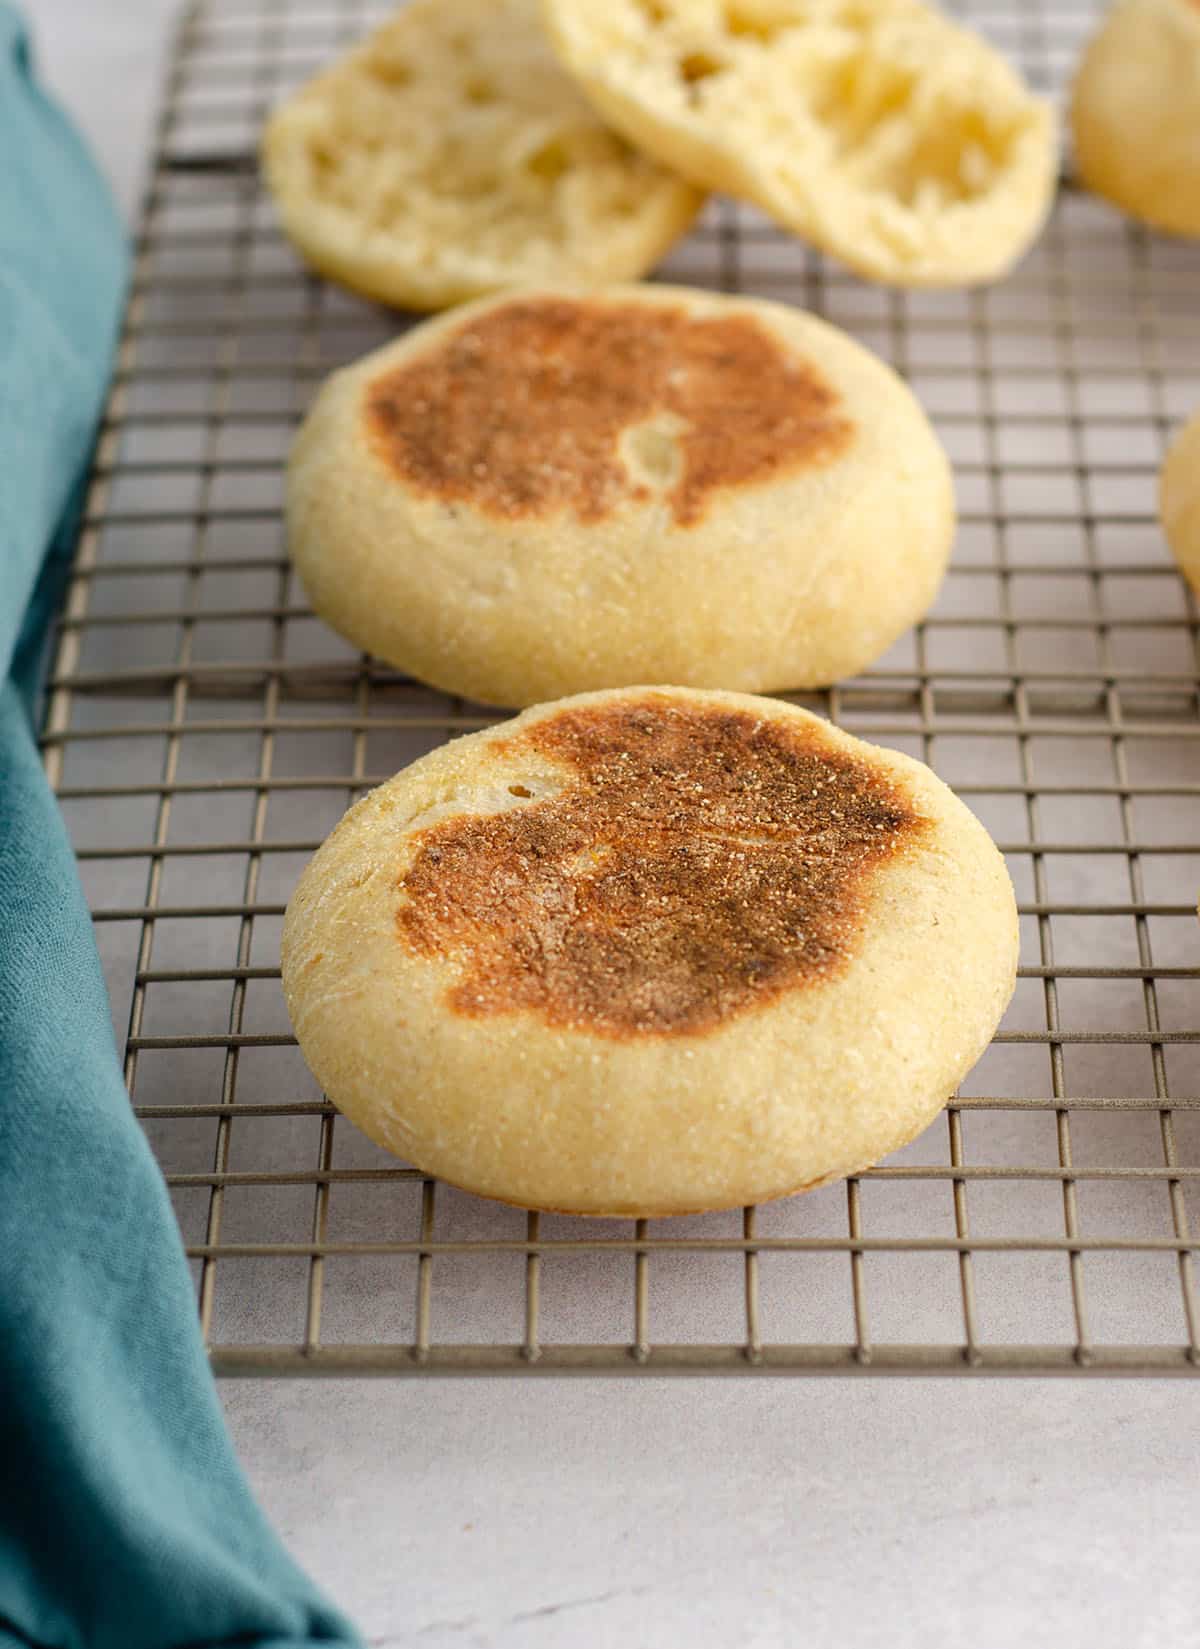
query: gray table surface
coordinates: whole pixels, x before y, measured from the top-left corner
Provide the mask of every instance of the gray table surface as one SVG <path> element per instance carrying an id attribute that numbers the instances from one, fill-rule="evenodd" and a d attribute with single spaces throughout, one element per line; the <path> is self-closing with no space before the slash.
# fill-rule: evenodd
<path id="1" fill-rule="evenodd" d="M 1162 1382 L 849 1382 L 584 1382 L 230 1383 L 221 1387 L 228 1420 L 251 1481 L 294 1552 L 359 1622 L 371 1643 L 589 1649 L 603 1645 L 676 1646 L 825 1644 L 997 1648 L 1082 1644 L 1123 1649 L 1194 1642 L 1200 1577 L 1195 1386 Z M 128 214 L 133 214 L 173 1 L 35 0 L 31 8 L 46 77 L 90 136 Z"/>

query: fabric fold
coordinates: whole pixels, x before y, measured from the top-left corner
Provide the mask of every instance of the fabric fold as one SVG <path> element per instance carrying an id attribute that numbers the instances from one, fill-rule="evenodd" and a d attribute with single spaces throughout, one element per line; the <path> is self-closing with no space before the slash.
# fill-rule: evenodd
<path id="1" fill-rule="evenodd" d="M 48 620 L 59 591 L 86 463 L 110 366 L 125 275 L 124 242 L 109 197 L 80 141 L 33 81 L 26 38 L 18 16 L 0 0 L 0 580 L 0 1321 L 0 1643 L 51 1649 L 279 1649 L 360 1641 L 285 1553 L 255 1502 L 233 1454 L 196 1324 L 194 1292 L 165 1185 L 127 1101 L 89 917 L 66 832 L 36 751 L 33 694 Z"/>

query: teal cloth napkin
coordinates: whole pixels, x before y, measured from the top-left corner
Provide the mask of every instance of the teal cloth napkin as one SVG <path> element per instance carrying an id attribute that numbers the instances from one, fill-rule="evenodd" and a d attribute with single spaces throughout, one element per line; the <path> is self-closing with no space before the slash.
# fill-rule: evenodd
<path id="1" fill-rule="evenodd" d="M 359 1641 L 285 1554 L 252 1498 L 231 1450 L 198 1333 L 193 1291 L 167 1193 L 124 1092 L 99 963 L 66 832 L 37 760 L 32 700 L 113 346 L 126 264 L 122 238 L 108 196 L 79 140 L 33 82 L 24 32 L 15 13 L 0 0 L 0 1273 L 0 1644 L 52 1649 L 192 1649 L 227 1644 L 259 1649 Z"/>

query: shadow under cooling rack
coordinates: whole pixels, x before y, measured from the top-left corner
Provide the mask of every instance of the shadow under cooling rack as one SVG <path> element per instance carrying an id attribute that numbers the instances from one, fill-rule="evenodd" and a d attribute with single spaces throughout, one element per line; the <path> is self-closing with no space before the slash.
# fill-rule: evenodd
<path id="1" fill-rule="evenodd" d="M 904 294 L 865 286 L 740 207 L 717 202 L 663 265 L 664 278 L 797 302 L 839 323 L 907 375 L 955 460 L 961 524 L 952 567 L 933 613 L 862 678 L 797 702 L 927 761 L 971 804 L 1006 852 L 1022 911 L 1022 964 L 1015 1000 L 993 1044 L 943 1117 L 907 1149 L 847 1183 L 757 1209 L 672 1221 L 585 1221 L 525 1214 L 437 1185 L 378 1150 L 323 1101 L 291 1038 L 278 981 L 279 920 L 299 869 L 351 800 L 446 738 L 494 719 L 355 653 L 313 618 L 283 553 L 282 466 L 293 431 L 323 374 L 393 335 L 403 321 L 309 276 L 280 236 L 252 160 L 265 111 L 382 11 L 319 0 L 214 0 L 187 13 L 172 64 L 138 241 L 134 284 L 51 678 L 44 755 L 78 847 L 136 1107 L 170 1184 L 215 1367 L 224 1374 L 557 1372 L 1195 1373 L 1200 1364 L 1192 1247 L 1200 1206 L 1200 692 L 1196 606 L 1165 551 L 1155 514 L 1155 479 L 1171 426 L 1200 403 L 1200 248 L 1151 238 L 1099 203 L 1065 190 L 1042 240 L 1009 281 L 984 291 Z M 960 5 L 1049 91 L 1060 88 L 1096 15 L 1090 3 Z"/>

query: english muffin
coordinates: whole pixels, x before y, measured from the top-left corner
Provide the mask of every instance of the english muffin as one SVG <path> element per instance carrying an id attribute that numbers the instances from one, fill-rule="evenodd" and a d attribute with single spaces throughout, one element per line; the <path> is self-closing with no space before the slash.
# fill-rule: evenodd
<path id="1" fill-rule="evenodd" d="M 970 811 L 920 762 L 862 742 L 788 703 L 725 693 L 632 687 L 548 704 L 429 753 L 353 807 L 306 868 L 286 912 L 282 951 L 284 993 L 302 1053 L 331 1100 L 373 1140 L 448 1183 L 523 1206 L 594 1215 L 672 1215 L 737 1206 L 810 1188 L 872 1164 L 926 1127 L 986 1047 L 1013 990 L 1017 952 L 1015 899 L 1001 856 Z"/>
<path id="2" fill-rule="evenodd" d="M 543 0 L 547 29 L 560 57 L 601 115 L 636 144 L 698 185 L 742 197 L 868 278 L 905 286 L 959 285 L 996 279 L 1010 268 L 1036 236 L 1050 205 L 1057 175 L 1057 147 L 1052 113 L 990 45 L 916 0 Z"/>
<path id="3" fill-rule="evenodd" d="M 1200 410 L 1179 433 L 1173 443 L 1163 466 L 1160 479 L 1160 513 L 1167 540 L 1182 571 L 1195 592 L 1200 596 Z"/>
<path id="4" fill-rule="evenodd" d="M 541 281 L 597 282 L 635 277 L 650 268 L 691 221 L 703 199 L 699 192 L 613 134 L 600 122 L 551 54 L 537 20 L 536 0 L 416 0 L 335 65 L 282 104 L 266 128 L 262 152 L 265 175 L 286 232 L 303 256 L 322 273 L 382 303 L 433 310 L 510 285 Z"/>
<path id="5" fill-rule="evenodd" d="M 1072 119 L 1077 169 L 1086 186 L 1150 226 L 1183 236 L 1200 237 L 1200 0 L 1118 0 L 1087 48 L 1074 85 Z"/>
<path id="6" fill-rule="evenodd" d="M 357 645 L 436 686 L 489 704 L 522 705 L 576 691 L 655 680 L 753 690 L 829 683 L 874 661 L 932 602 L 947 561 L 955 521 L 949 462 L 915 399 L 892 371 L 845 335 L 809 315 L 777 304 L 665 287 L 625 287 L 584 294 L 545 290 L 495 298 L 424 325 L 328 380 L 292 448 L 286 499 L 289 548 L 316 611 Z"/>

